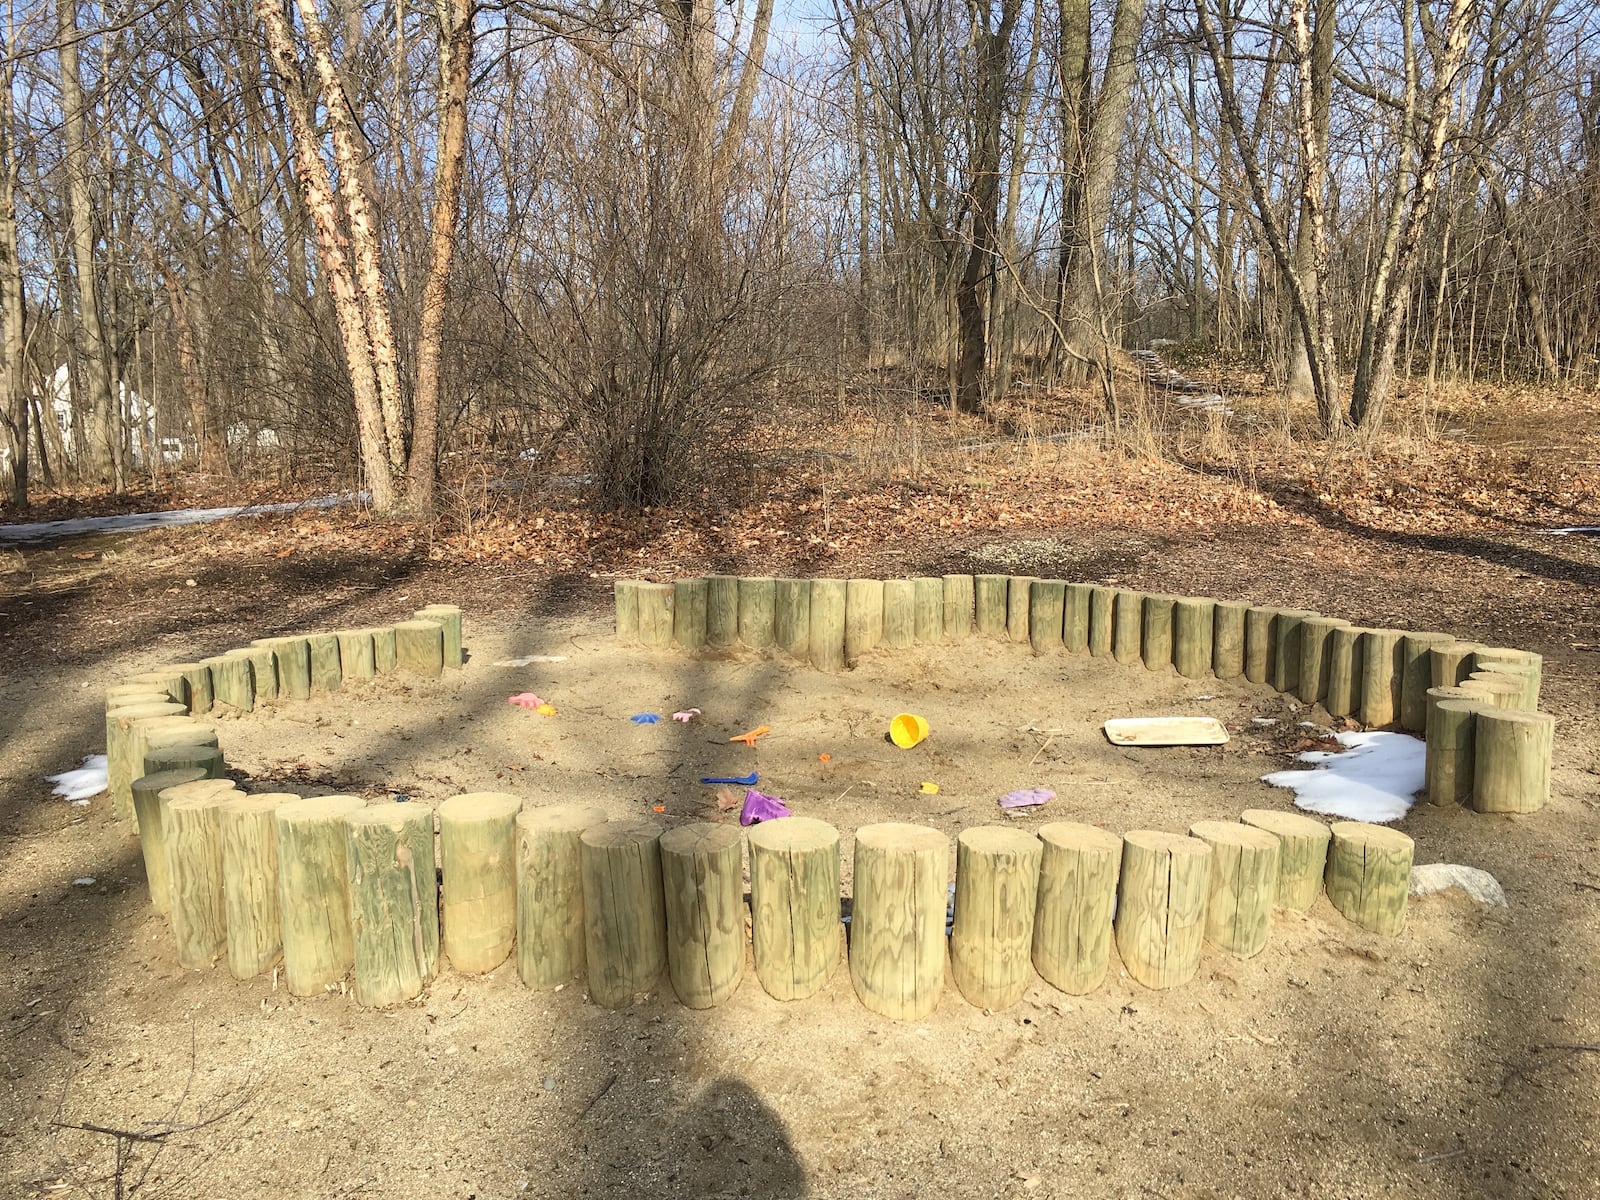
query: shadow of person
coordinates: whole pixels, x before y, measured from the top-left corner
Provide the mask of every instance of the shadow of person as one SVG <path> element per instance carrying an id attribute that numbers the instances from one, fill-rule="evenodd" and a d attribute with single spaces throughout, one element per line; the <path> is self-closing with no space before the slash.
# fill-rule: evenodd
<path id="1" fill-rule="evenodd" d="M 688 1106 L 673 1116 L 627 1106 L 606 1115 L 602 1137 L 592 1140 L 584 1184 L 577 1195 L 600 1197 L 651 1197 L 778 1200 L 805 1197 L 809 1192 L 805 1173 L 780 1117 L 742 1080 L 725 1076 L 712 1079 Z"/>

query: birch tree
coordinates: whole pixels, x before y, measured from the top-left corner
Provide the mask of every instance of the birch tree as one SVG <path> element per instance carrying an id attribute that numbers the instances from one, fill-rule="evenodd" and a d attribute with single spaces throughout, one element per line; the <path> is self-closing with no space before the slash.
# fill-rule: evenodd
<path id="1" fill-rule="evenodd" d="M 314 224 L 318 253 L 337 319 L 355 406 L 363 472 L 375 509 L 383 513 L 405 509 L 420 517 L 432 514 L 436 471 L 440 349 L 451 267 L 459 234 L 461 181 L 466 151 L 466 106 L 474 39 L 471 0 L 436 0 L 435 20 L 440 76 L 436 139 L 435 207 L 416 348 L 416 407 L 409 408 L 404 391 L 372 188 L 332 38 L 316 0 L 295 0 L 299 31 L 277 0 L 257 0 L 256 9 L 283 95 L 294 148 L 297 181 Z M 329 130 L 325 140 L 314 118 L 314 107 L 319 101 Z"/>

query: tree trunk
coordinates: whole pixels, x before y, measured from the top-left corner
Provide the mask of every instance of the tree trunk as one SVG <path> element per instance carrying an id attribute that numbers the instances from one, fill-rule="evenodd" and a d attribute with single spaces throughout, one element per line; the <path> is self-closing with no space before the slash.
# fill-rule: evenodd
<path id="1" fill-rule="evenodd" d="M 385 436 L 385 421 L 371 344 L 346 249 L 346 243 L 329 175 L 320 155 L 320 148 L 288 19 L 275 0 L 257 0 L 256 13 L 266 36 L 272 64 L 281 84 L 294 148 L 297 180 L 316 233 L 316 245 L 337 320 L 355 402 L 361 460 L 373 506 L 381 512 L 393 508 L 394 483 Z"/>
<path id="2" fill-rule="evenodd" d="M 460 205 L 467 136 L 466 104 L 473 50 L 472 0 L 438 0 L 441 88 L 435 200 L 428 272 L 424 287 L 417 343 L 417 376 L 414 400 L 414 430 L 409 464 L 408 506 L 414 516 L 430 516 L 434 510 L 442 333 L 449 292 L 449 276 L 459 237 Z"/>
<path id="3" fill-rule="evenodd" d="M 1293 0 L 1291 11 L 1300 63 L 1299 82 L 1302 193 L 1299 198 L 1299 222 L 1296 232 L 1294 268 L 1305 281 L 1324 375 L 1331 378 L 1336 357 L 1333 335 L 1333 315 L 1328 296 L 1329 249 L 1324 208 L 1327 180 L 1327 161 L 1333 76 L 1334 33 L 1337 17 L 1336 0 L 1315 0 L 1315 29 L 1311 28 L 1308 0 Z M 1321 427 L 1329 432 L 1342 423 L 1342 410 L 1335 395 L 1318 391 L 1311 366 L 1307 338 L 1298 322 L 1288 323 L 1287 369 L 1284 384 L 1284 398 L 1293 401 L 1317 401 Z"/>
<path id="4" fill-rule="evenodd" d="M 156 263 L 166 288 L 173 317 L 175 340 L 174 348 L 182 389 L 189 409 L 191 425 L 199 448 L 201 465 L 207 470 L 222 476 L 230 474 L 223 433 L 211 410 L 205 380 L 199 360 L 198 343 L 186 286 L 166 263 Z"/>
<path id="5" fill-rule="evenodd" d="M 378 390 L 385 446 L 392 474 L 404 471 L 406 460 L 404 401 L 400 385 L 388 291 L 382 275 L 379 233 L 364 179 L 366 173 L 354 123 L 328 35 L 313 0 L 295 0 L 321 87 L 340 193 L 344 201 L 348 242 L 353 256 L 355 281 Z M 258 11 L 269 1 L 259 0 Z"/>
<path id="6" fill-rule="evenodd" d="M 971 240 L 963 269 L 956 288 L 957 338 L 956 400 L 958 411 L 980 415 L 984 412 L 983 379 L 987 353 L 984 303 L 993 286 L 995 257 L 1001 245 L 998 226 L 1001 145 L 1011 38 L 1022 0 L 1002 0 L 998 24 L 991 32 L 986 5 L 981 14 L 974 4 L 976 63 L 976 105 L 974 138 L 968 170 L 973 215 Z"/>
<path id="7" fill-rule="evenodd" d="M 1064 331 L 1075 358 L 1099 363 L 1103 374 L 1109 369 L 1104 342 L 1111 315 L 1105 310 L 1104 292 L 1105 236 L 1119 156 L 1124 140 L 1144 11 L 1144 0 L 1118 0 L 1114 11 L 1106 62 L 1083 149 L 1081 193 L 1074 207 L 1077 220 L 1064 233 L 1063 255 L 1069 256 L 1065 276 Z"/>
<path id="8" fill-rule="evenodd" d="M 17 165 L 13 140 L 12 68 L 9 64 L 0 70 L 0 165 L 0 508 L 26 506 L 29 469 L 29 422 L 31 401 L 24 377 L 24 332 L 25 306 L 17 239 L 16 216 Z M 10 47 L 0 42 L 8 54 Z"/>
<path id="9" fill-rule="evenodd" d="M 1450 130 L 1449 116 L 1457 77 L 1463 65 L 1476 8 L 1476 0 L 1452 0 L 1444 27 L 1442 46 L 1436 61 L 1430 109 L 1427 140 L 1421 145 L 1395 260 L 1393 275 L 1386 297 L 1370 382 L 1352 394 L 1351 418 L 1371 436 L 1380 428 L 1393 377 L 1395 356 L 1411 278 L 1431 209 L 1436 197 L 1440 167 Z"/>
<path id="10" fill-rule="evenodd" d="M 100 311 L 92 204 L 89 183 L 91 170 L 86 142 L 85 102 L 79 68 L 76 0 L 58 0 L 59 72 L 63 117 L 62 132 L 70 231 L 66 246 L 77 297 L 80 370 L 68 373 L 76 405 L 83 413 L 85 438 L 76 448 L 80 475 L 90 482 L 115 485 L 119 480 L 120 440 L 109 367 L 109 356 Z"/>
<path id="11" fill-rule="evenodd" d="M 1231 26 L 1218 31 L 1205 0 L 1195 0 L 1197 26 L 1207 50 L 1217 82 L 1221 112 L 1246 178 L 1258 221 L 1267 242 L 1272 263 L 1287 284 L 1296 321 L 1308 346 L 1320 343 L 1310 295 L 1301 276 L 1295 270 L 1291 247 L 1269 190 L 1268 183 L 1256 152 L 1261 140 L 1246 129 L 1235 86 L 1231 48 Z M 1336 389 L 1331 363 L 1324 362 L 1321 355 L 1308 356 L 1318 397 L 1327 397 L 1322 403 L 1332 404 Z M 1301 137 L 1314 132 L 1314 127 L 1306 121 L 1303 96 L 1300 125 Z M 1258 277 L 1265 272 L 1264 256 L 1257 256 Z"/>

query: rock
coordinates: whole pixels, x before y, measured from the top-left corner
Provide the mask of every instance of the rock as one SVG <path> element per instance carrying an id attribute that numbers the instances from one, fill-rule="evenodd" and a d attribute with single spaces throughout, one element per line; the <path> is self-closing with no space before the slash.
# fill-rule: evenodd
<path id="1" fill-rule="evenodd" d="M 1507 907 L 1508 903 L 1500 883 L 1490 873 L 1477 868 L 1455 864 L 1435 863 L 1412 867 L 1409 889 L 1411 896 L 1425 896 L 1457 886 L 1478 903 L 1492 906 Z"/>

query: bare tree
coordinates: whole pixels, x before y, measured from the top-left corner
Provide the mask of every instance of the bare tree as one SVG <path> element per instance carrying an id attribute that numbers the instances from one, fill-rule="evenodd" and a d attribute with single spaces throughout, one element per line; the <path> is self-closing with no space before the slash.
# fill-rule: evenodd
<path id="1" fill-rule="evenodd" d="M 76 320 L 73 330 L 75 369 L 68 372 L 76 405 L 85 417 L 86 444 L 81 453 L 82 469 L 86 479 L 123 488 L 121 433 L 113 391 L 113 375 L 102 315 L 94 206 L 89 185 L 92 173 L 87 126 L 87 106 L 79 65 L 79 36 L 77 0 L 57 0 L 59 82 L 61 98 L 66 203 L 70 232 L 66 248 L 76 304 Z"/>
<path id="2" fill-rule="evenodd" d="M 18 187 L 13 90 L 15 67 L 11 52 L 16 45 L 16 28 L 10 12 L 5 38 L 0 43 L 0 192 L 0 507 L 24 507 L 28 501 L 30 400 L 24 373 L 24 331 L 25 309 L 22 271 L 18 247 L 16 202 Z"/>

